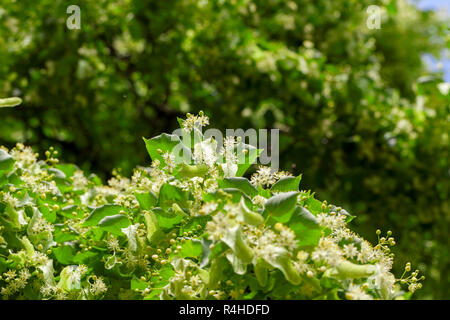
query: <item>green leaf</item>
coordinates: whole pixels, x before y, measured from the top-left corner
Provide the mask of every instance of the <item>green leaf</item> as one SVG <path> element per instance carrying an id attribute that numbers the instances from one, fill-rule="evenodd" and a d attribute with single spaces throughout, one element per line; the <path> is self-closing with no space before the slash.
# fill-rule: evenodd
<path id="1" fill-rule="evenodd" d="M 34 254 L 35 254 L 35 250 L 33 245 L 32 244 L 26 236 L 23 236 L 21 240 L 23 246 L 28 257 L 29 258 L 33 258 Z"/>
<path id="2" fill-rule="evenodd" d="M 66 245 L 52 249 L 53 253 L 58 261 L 63 264 L 68 265 L 73 263 L 74 255 L 74 250 L 71 246 L 67 245 Z"/>
<path id="3" fill-rule="evenodd" d="M 102 184 L 102 180 L 95 174 L 91 173 L 88 177 L 88 180 L 96 186 L 101 186 Z"/>
<path id="4" fill-rule="evenodd" d="M 200 262 L 199 264 L 200 268 L 203 268 L 209 264 L 210 260 L 211 250 L 210 246 L 212 243 L 212 241 L 208 240 L 203 238 L 201 241 L 202 251 L 200 258 Z"/>
<path id="5" fill-rule="evenodd" d="M 158 221 L 154 212 L 145 212 L 144 217 L 145 222 L 147 229 L 147 238 L 150 244 L 154 243 L 154 242 L 158 235 L 160 235 L 160 230 L 159 226 Z"/>
<path id="6" fill-rule="evenodd" d="M 14 107 L 21 104 L 22 103 L 22 99 L 18 97 L 10 97 L 12 98 L 8 98 L 0 99 L 0 108 L 7 107 Z"/>
<path id="7" fill-rule="evenodd" d="M 334 269 L 329 269 L 324 273 L 324 277 L 334 277 L 337 279 L 356 279 L 363 278 L 367 277 L 371 275 L 376 271 L 376 267 L 370 264 L 360 265 L 347 261 L 343 261 L 338 264 Z"/>
<path id="8" fill-rule="evenodd" d="M 295 210 L 294 214 L 290 221 L 290 223 L 295 222 L 301 222 L 309 227 L 313 228 L 316 227 L 320 227 L 316 217 L 308 210 L 306 208 L 299 206 L 297 206 Z"/>
<path id="9" fill-rule="evenodd" d="M 157 202 L 157 198 L 156 196 L 153 192 L 149 191 L 144 193 L 135 192 L 135 196 L 139 204 L 141 209 L 145 210 L 149 210 L 151 209 L 155 206 Z"/>
<path id="10" fill-rule="evenodd" d="M 221 242 L 215 244 L 212 249 L 210 249 L 210 245 L 212 242 L 208 240 L 202 239 L 202 248 L 203 248 L 201 260 L 200 267 L 203 268 L 206 266 L 213 260 L 217 257 L 221 255 L 224 251 L 228 250 L 228 246 L 225 243 Z"/>
<path id="11" fill-rule="evenodd" d="M 49 172 L 53 174 L 56 179 L 62 180 L 66 179 L 66 176 L 64 172 L 58 169 L 54 168 L 49 168 L 48 171 Z"/>
<path id="12" fill-rule="evenodd" d="M 182 178 L 204 177 L 208 172 L 209 168 L 206 164 L 192 165 L 181 163 L 179 171 L 173 174 L 177 177 Z"/>
<path id="13" fill-rule="evenodd" d="M 104 217 L 109 216 L 116 215 L 120 213 L 120 211 L 124 210 L 123 206 L 111 205 L 107 204 L 109 205 L 105 205 L 95 208 L 91 213 L 86 219 L 83 224 L 83 226 L 87 227 L 88 226 L 94 226 L 98 224 Z"/>
<path id="14" fill-rule="evenodd" d="M 183 226 L 183 232 L 187 232 L 191 231 L 194 232 L 198 232 L 199 229 L 204 229 L 206 225 L 207 222 L 211 219 L 210 215 L 200 216 L 191 216 L 187 215 L 185 216 L 189 219 Z"/>
<path id="15" fill-rule="evenodd" d="M 131 290 L 136 290 L 134 289 L 142 290 L 146 289 L 148 287 L 148 283 L 145 281 L 143 281 L 135 277 L 134 276 L 131 280 Z"/>
<path id="16" fill-rule="evenodd" d="M 60 243 L 76 240 L 78 237 L 75 235 L 71 233 L 65 233 L 61 231 L 55 231 L 54 236 L 54 238 L 55 242 Z"/>
<path id="17" fill-rule="evenodd" d="M 171 207 L 169 210 L 164 210 L 160 208 L 156 208 L 152 211 L 155 213 L 158 224 L 160 228 L 165 229 L 170 229 L 182 222 L 185 217 L 186 216 L 173 211 Z"/>
<path id="18" fill-rule="evenodd" d="M 178 136 L 173 134 L 167 134 L 163 133 L 163 134 L 157 136 L 150 139 L 143 138 L 146 145 L 146 148 L 152 160 L 152 161 L 159 160 L 162 166 L 165 166 L 165 162 L 163 156 L 166 152 L 171 153 L 174 151 L 175 159 L 177 163 L 190 163 L 192 159 L 192 155 L 191 150 L 182 144 L 182 142 Z"/>
<path id="19" fill-rule="evenodd" d="M 54 272 L 53 263 L 53 261 L 54 260 L 50 259 L 44 264 L 42 264 L 38 266 L 38 268 L 42 273 L 42 277 L 44 282 L 49 285 L 55 285 Z"/>
<path id="20" fill-rule="evenodd" d="M 180 252 L 182 257 L 184 258 L 188 257 L 197 258 L 202 254 L 202 246 L 201 241 L 194 239 L 188 239 L 183 245 L 182 243 L 182 248 Z"/>
<path id="21" fill-rule="evenodd" d="M 186 203 L 189 198 L 189 193 L 176 186 L 172 185 L 168 183 L 166 183 L 161 186 L 159 193 L 158 200 L 158 206 L 163 207 L 167 207 L 171 206 L 174 202 L 176 202 L 183 206 L 187 206 L 187 203 Z"/>
<path id="22" fill-rule="evenodd" d="M 258 258 L 258 259 L 254 265 L 254 272 L 257 280 L 259 284 L 263 287 L 265 287 L 268 283 L 268 268 L 267 264 L 262 258 Z"/>
<path id="23" fill-rule="evenodd" d="M 241 217 L 242 220 L 247 224 L 251 225 L 258 226 L 265 222 L 263 216 L 258 213 L 251 211 L 247 206 L 245 202 L 245 198 L 243 196 L 239 204 L 239 210 Z"/>
<path id="24" fill-rule="evenodd" d="M 54 166 L 57 169 L 63 172 L 67 178 L 68 178 L 72 177 L 75 172 L 75 171 L 80 170 L 76 165 L 72 164 L 58 164 Z"/>
<path id="25" fill-rule="evenodd" d="M 118 236 L 123 234 L 122 230 L 121 229 L 129 227 L 131 223 L 130 222 L 127 216 L 123 214 L 119 214 L 117 215 L 107 216 L 102 219 L 98 224 L 98 227 L 113 234 Z"/>
<path id="26" fill-rule="evenodd" d="M 4 211 L 1 216 L 0 214 L 0 219 L 1 225 L 5 225 L 9 228 L 16 229 L 20 229 L 24 224 L 25 226 L 26 222 L 20 214 L 20 211 L 18 211 L 9 205 L 7 205 L 4 210 Z"/>
<path id="27" fill-rule="evenodd" d="M 288 281 L 295 285 L 300 284 L 302 280 L 299 274 L 296 270 L 291 259 L 290 258 L 288 253 L 286 249 L 279 247 L 274 247 L 272 254 L 264 259 L 272 266 L 280 270 Z"/>
<path id="28" fill-rule="evenodd" d="M 39 198 L 36 199 L 36 200 L 38 207 L 44 218 L 48 221 L 53 223 L 55 222 L 57 217 L 56 212 L 55 210 L 50 210 L 48 206 L 47 208 L 45 205 L 45 201 L 44 201 Z"/>
<path id="29" fill-rule="evenodd" d="M 271 188 L 270 190 L 273 192 L 283 192 L 294 191 L 298 191 L 300 182 L 302 177 L 302 175 L 300 175 L 296 177 L 283 177 L 276 182 Z"/>
<path id="30" fill-rule="evenodd" d="M 210 275 L 208 285 L 209 288 L 214 289 L 219 285 L 219 280 L 220 282 L 222 278 L 227 264 L 226 263 L 225 257 L 221 256 L 218 257 L 214 259 L 212 259 L 210 269 Z"/>
<path id="31" fill-rule="evenodd" d="M 309 206 L 308 207 L 308 211 L 309 210 L 315 215 L 316 215 L 321 212 L 322 212 L 322 202 L 314 198 L 314 195 L 312 195 L 306 200 L 305 205 Z"/>
<path id="32" fill-rule="evenodd" d="M 251 292 L 247 294 L 242 297 L 243 300 L 250 300 L 254 299 L 254 298 L 258 293 L 258 291 L 251 291 Z"/>
<path id="33" fill-rule="evenodd" d="M 239 275 L 244 275 L 247 271 L 247 263 L 245 263 L 238 257 L 232 252 L 228 252 L 226 255 L 227 260 L 229 261 L 232 266 L 235 273 Z"/>
<path id="34" fill-rule="evenodd" d="M 258 195 L 258 190 L 250 183 L 248 179 L 241 177 L 233 177 L 229 178 L 224 178 L 223 180 L 219 180 L 218 183 L 220 188 L 235 188 L 240 190 L 249 196 L 253 198 L 254 196 Z"/>
<path id="35" fill-rule="evenodd" d="M 0 171 L 8 171 L 12 170 L 15 161 L 12 156 L 8 155 L 10 154 L 5 151 L 6 150 L 0 149 Z"/>
<path id="36" fill-rule="evenodd" d="M 228 229 L 227 233 L 222 237 L 222 241 L 230 247 L 233 251 L 236 256 L 244 263 L 251 263 L 253 256 L 253 251 L 248 245 L 243 237 L 240 226 L 239 224 Z"/>
<path id="37" fill-rule="evenodd" d="M 291 230 L 296 234 L 297 239 L 299 239 L 298 244 L 300 247 L 307 246 L 313 246 L 317 245 L 321 237 L 322 229 L 318 223 L 316 218 L 313 214 L 303 207 L 297 206 L 290 220 L 288 225 Z"/>
<path id="38" fill-rule="evenodd" d="M 285 222 L 289 221 L 294 210 L 297 202 L 297 198 L 298 192 L 286 192 L 280 193 L 268 199 L 265 205 L 265 211 L 272 215 L 273 218 L 277 221 L 285 223 Z"/>
<path id="39" fill-rule="evenodd" d="M 73 260 L 74 263 L 77 264 L 85 264 L 87 265 L 93 262 L 98 259 L 99 259 L 99 254 L 98 252 L 88 251 L 83 251 L 76 254 L 76 255 Z"/>
<path id="40" fill-rule="evenodd" d="M 157 288 L 162 288 L 168 284 L 169 280 L 174 274 L 174 270 L 173 270 L 171 265 L 168 264 L 158 269 L 159 275 L 155 276 L 152 276 L 150 280 L 152 284 L 152 288 L 153 290 Z"/>
<path id="41" fill-rule="evenodd" d="M 6 259 L 1 256 L 0 257 L 0 273 L 2 274 L 7 271 L 7 266 Z"/>
<path id="42" fill-rule="evenodd" d="M 265 189 L 261 186 L 258 186 L 258 194 L 263 197 L 267 199 L 271 197 L 272 195 L 271 191 L 269 189 Z"/>
<path id="43" fill-rule="evenodd" d="M 82 217 L 82 216 L 84 213 L 84 211 L 80 209 L 77 205 L 69 205 L 62 208 L 61 207 L 60 214 L 63 216 L 67 218 L 72 219 Z M 76 216 L 73 215 L 74 211 L 76 214 Z"/>
<path id="44" fill-rule="evenodd" d="M 1 187 L 7 183 L 8 181 L 7 175 L 3 172 L 0 169 L 0 187 Z"/>
<path id="45" fill-rule="evenodd" d="M 396 15 L 398 10 L 397 9 L 397 1 L 391 1 L 393 2 L 389 2 L 386 7 L 387 11 L 389 15 L 390 16 L 394 16 Z"/>

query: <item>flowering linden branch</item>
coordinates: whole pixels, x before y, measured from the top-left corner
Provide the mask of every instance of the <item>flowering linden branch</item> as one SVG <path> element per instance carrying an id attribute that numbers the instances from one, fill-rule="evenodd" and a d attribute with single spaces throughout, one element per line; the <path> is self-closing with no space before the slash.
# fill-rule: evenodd
<path id="1" fill-rule="evenodd" d="M 146 141 L 148 151 L 153 158 L 149 167 L 137 167 L 131 177 L 124 177 L 119 169 L 113 171 L 112 177 L 104 184 L 94 175 L 87 175 L 74 165 L 60 163 L 56 149 L 50 148 L 45 154 L 46 160 L 41 162 L 31 148 L 18 143 L 12 150 L 0 147 L 0 294 L 3 299 L 241 299 L 393 299 L 407 297 L 402 287 L 412 292 L 422 287 L 418 269 L 411 273 L 411 263 L 406 264 L 404 272 L 398 280 L 391 272 L 394 256 L 390 248 L 396 243 L 389 230 L 384 237 L 377 229 L 378 243 L 373 245 L 349 229 L 349 222 L 354 218 L 346 210 L 316 199 L 310 190 L 299 190 L 300 177 L 259 165 L 249 179 L 242 177 L 236 147 L 244 143 L 233 137 L 225 138 L 221 150 L 214 138 L 205 139 L 199 130 L 194 132 L 200 139 L 189 149 L 191 157 L 188 162 L 177 157 L 174 144 L 169 135 L 156 137 Z M 208 124 L 210 120 L 201 112 L 180 121 L 183 129 L 191 132 Z"/>

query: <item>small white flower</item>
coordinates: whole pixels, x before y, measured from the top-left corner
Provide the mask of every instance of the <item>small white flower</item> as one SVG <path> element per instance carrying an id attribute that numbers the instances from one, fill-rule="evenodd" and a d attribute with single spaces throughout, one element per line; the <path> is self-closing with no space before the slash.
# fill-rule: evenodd
<path id="1" fill-rule="evenodd" d="M 173 171 L 176 165 L 175 161 L 175 157 L 173 154 L 166 152 L 163 154 L 163 158 L 166 166 L 163 168 L 166 170 L 170 173 Z"/>
<path id="2" fill-rule="evenodd" d="M 208 239 L 215 241 L 217 241 L 221 240 L 231 226 L 229 218 L 225 216 L 222 212 L 220 212 L 213 216 L 212 221 L 209 221 L 206 226 L 206 230 L 208 234 L 209 234 Z"/>
<path id="3" fill-rule="evenodd" d="M 83 190 L 87 186 L 89 181 L 84 175 L 83 171 L 79 170 L 76 170 L 71 178 L 74 191 L 79 190 Z"/>
<path id="4" fill-rule="evenodd" d="M 3 201 L 5 202 L 13 208 L 15 208 L 19 206 L 19 200 L 17 199 L 12 195 L 8 192 L 5 192 L 3 195 Z"/>
<path id="5" fill-rule="evenodd" d="M 343 248 L 344 254 L 345 256 L 351 259 L 352 258 L 358 255 L 358 251 L 354 244 L 350 243 L 352 244 L 344 245 L 344 250 Z"/>
<path id="6" fill-rule="evenodd" d="M 264 166 L 260 166 L 257 171 L 257 172 L 253 174 L 251 178 L 251 182 L 255 187 L 264 186 L 269 186 L 273 184 L 277 181 L 278 177 L 278 176 L 277 172 L 273 172 L 271 168 L 269 167 Z"/>
<path id="7" fill-rule="evenodd" d="M 352 300 L 373 300 L 372 296 L 369 295 L 362 287 L 358 285 L 350 284 L 350 285 L 347 292 L 346 297 Z"/>
<path id="8" fill-rule="evenodd" d="M 97 278 L 93 284 L 91 285 L 90 292 L 94 295 L 100 295 L 106 292 L 107 291 L 107 287 L 101 278 Z"/>

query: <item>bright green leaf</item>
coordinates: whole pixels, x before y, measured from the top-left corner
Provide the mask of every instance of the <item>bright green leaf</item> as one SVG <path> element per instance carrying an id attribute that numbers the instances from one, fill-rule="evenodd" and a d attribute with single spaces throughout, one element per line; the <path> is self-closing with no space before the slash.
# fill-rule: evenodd
<path id="1" fill-rule="evenodd" d="M 289 177 L 291 176 L 281 178 L 273 185 L 272 186 L 270 190 L 273 192 L 281 192 L 298 191 L 299 187 L 299 184 L 301 180 L 302 175 L 300 175 L 296 177 Z"/>
<path id="2" fill-rule="evenodd" d="M 254 196 L 258 195 L 258 190 L 250 183 L 248 179 L 241 177 L 233 177 L 229 178 L 225 178 L 222 180 L 218 180 L 219 187 L 224 188 L 235 188 L 240 190 L 249 196 L 253 198 Z"/>
<path id="3" fill-rule="evenodd" d="M 0 148 L 0 171 L 9 171 L 13 168 L 15 160 L 14 162 L 14 160 L 6 151 Z"/>
<path id="4" fill-rule="evenodd" d="M 113 234 L 118 236 L 123 234 L 121 230 L 121 229 L 126 228 L 131 225 L 127 215 L 119 214 L 117 215 L 107 216 L 102 219 L 98 224 L 98 227 Z"/>
<path id="5" fill-rule="evenodd" d="M 94 226 L 98 224 L 104 217 L 109 216 L 116 215 L 120 213 L 124 208 L 120 206 L 115 205 L 111 205 L 107 204 L 109 205 L 105 205 L 95 208 L 91 213 L 86 219 L 83 224 L 83 226 L 87 227 L 88 226 Z"/>
<path id="6" fill-rule="evenodd" d="M 268 199 L 265 205 L 265 209 L 275 220 L 283 223 L 289 221 L 290 218 L 295 208 L 297 202 L 297 198 L 298 192 L 285 192 L 277 194 Z"/>

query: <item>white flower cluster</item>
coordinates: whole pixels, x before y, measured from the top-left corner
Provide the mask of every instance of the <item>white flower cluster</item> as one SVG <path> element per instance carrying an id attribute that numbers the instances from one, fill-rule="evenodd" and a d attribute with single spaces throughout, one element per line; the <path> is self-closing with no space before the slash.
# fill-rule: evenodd
<path id="1" fill-rule="evenodd" d="M 198 115 L 193 115 L 189 113 L 186 114 L 187 118 L 183 122 L 183 127 L 186 131 L 190 131 L 196 127 L 201 127 L 205 126 L 209 124 L 209 118 L 206 116 L 204 114 L 201 110 Z"/>
<path id="2" fill-rule="evenodd" d="M 265 166 L 259 166 L 257 172 L 252 175 L 250 182 L 256 187 L 269 187 L 277 182 L 280 178 L 288 176 L 290 176 L 290 174 L 286 172 L 282 171 L 277 171 Z"/>
<path id="3" fill-rule="evenodd" d="M 28 270 L 29 269 L 24 269 L 20 270 L 18 274 L 17 274 L 15 270 L 10 270 L 7 272 L 3 274 L 4 279 L 7 283 L 6 287 L 1 288 L 0 293 L 2 295 L 6 297 L 10 296 L 23 289 L 24 289 L 27 284 L 28 279 L 32 276 L 31 275 Z"/>

